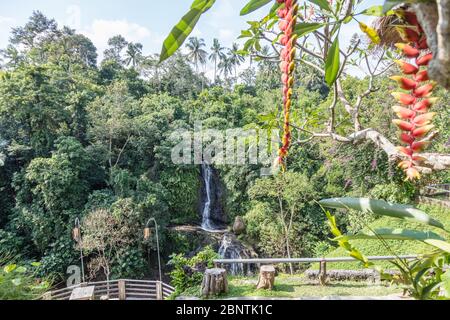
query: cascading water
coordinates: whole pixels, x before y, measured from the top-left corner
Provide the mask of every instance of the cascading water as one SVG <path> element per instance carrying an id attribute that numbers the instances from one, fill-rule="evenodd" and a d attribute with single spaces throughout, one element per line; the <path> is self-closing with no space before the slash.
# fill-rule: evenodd
<path id="1" fill-rule="evenodd" d="M 223 259 L 249 259 L 251 256 L 247 248 L 246 248 L 237 240 L 235 235 L 230 233 L 226 233 L 223 238 L 218 252 L 222 260 Z M 225 266 L 231 275 L 246 275 L 251 274 L 254 269 L 255 269 L 253 265 L 251 265 L 240 263 L 233 263 Z"/>
<path id="2" fill-rule="evenodd" d="M 211 216 L 211 209 L 212 175 L 212 170 L 211 166 L 207 165 L 202 165 L 202 174 L 205 188 L 206 196 L 206 201 L 204 201 L 202 215 L 202 228 L 205 230 L 214 230 L 215 228 L 212 221 Z"/>
<path id="3" fill-rule="evenodd" d="M 234 243 L 234 238 L 230 234 L 226 234 L 223 238 L 218 252 L 221 259 L 241 259 L 243 258 L 241 254 L 242 250 L 239 250 Z M 241 263 L 234 263 L 227 266 L 229 269 L 228 271 L 233 275 L 244 275 L 244 265 Z"/>
<path id="4" fill-rule="evenodd" d="M 209 165 L 203 163 L 202 168 L 203 187 L 201 208 L 202 218 L 202 229 L 211 232 L 223 232 L 225 228 L 226 220 L 221 205 L 221 187 L 214 169 Z"/>
<path id="5" fill-rule="evenodd" d="M 203 183 L 200 210 L 202 217 L 201 228 L 209 233 L 224 233 L 218 253 L 222 259 L 246 259 L 250 257 L 249 250 L 245 247 L 237 240 L 235 235 L 226 231 L 226 218 L 221 204 L 222 200 L 222 187 L 217 173 L 213 167 L 204 163 L 201 167 L 202 179 Z M 235 263 L 226 266 L 227 270 L 233 275 L 243 275 L 250 274 L 254 268 L 254 266 Z"/>

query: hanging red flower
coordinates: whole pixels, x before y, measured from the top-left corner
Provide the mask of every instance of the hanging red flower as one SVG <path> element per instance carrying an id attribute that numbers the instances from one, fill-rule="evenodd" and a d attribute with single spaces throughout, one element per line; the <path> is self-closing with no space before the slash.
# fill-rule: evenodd
<path id="1" fill-rule="evenodd" d="M 408 91 L 408 93 L 400 92 L 391 93 L 394 97 L 401 105 L 392 107 L 399 119 L 392 120 L 397 125 L 402 132 L 399 140 L 407 146 L 398 147 L 398 150 L 406 156 L 406 160 L 400 162 L 399 167 L 405 171 L 408 180 L 420 179 L 420 174 L 417 168 L 425 159 L 418 154 L 429 145 L 429 141 L 421 141 L 434 127 L 431 123 L 436 113 L 428 112 L 431 106 L 438 100 L 430 97 L 434 87 L 434 83 L 430 83 L 427 70 L 427 66 L 433 57 L 429 51 L 425 35 L 414 13 L 408 12 L 403 12 L 404 20 L 410 25 L 399 30 L 405 43 L 399 43 L 395 46 L 400 49 L 405 57 L 411 61 L 398 60 L 396 61 L 403 75 L 390 77 L 399 84 L 400 88 Z"/>
<path id="2" fill-rule="evenodd" d="M 298 16 L 298 8 L 297 0 L 277 0 L 278 3 L 283 3 L 284 5 L 277 12 L 280 19 L 279 26 L 281 31 L 280 42 L 284 47 L 281 52 L 281 60 L 280 67 L 282 74 L 283 109 L 283 132 L 282 145 L 279 151 L 279 156 L 277 159 L 277 164 L 284 166 L 291 144 L 292 136 L 290 121 L 290 116 L 292 101 L 294 79 L 295 61 L 295 57 L 296 51 L 295 47 L 297 39 L 295 32 Z"/>

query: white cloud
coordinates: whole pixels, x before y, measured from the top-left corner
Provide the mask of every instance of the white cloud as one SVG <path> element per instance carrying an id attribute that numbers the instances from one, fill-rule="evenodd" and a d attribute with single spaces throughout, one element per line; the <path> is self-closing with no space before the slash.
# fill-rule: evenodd
<path id="1" fill-rule="evenodd" d="M 226 43 L 230 43 L 236 40 L 236 32 L 232 30 L 228 29 L 220 29 L 218 35 L 218 40 L 219 38 L 221 42 Z"/>
<path id="2" fill-rule="evenodd" d="M 147 28 L 138 24 L 129 22 L 126 20 L 104 20 L 98 19 L 93 21 L 91 25 L 80 32 L 91 39 L 98 50 L 99 55 L 101 60 L 104 50 L 108 47 L 107 43 L 110 38 L 117 35 L 122 35 L 127 41 L 134 42 L 139 42 L 143 44 L 146 53 L 151 53 L 158 52 L 160 48 L 159 47 L 162 43 L 163 37 L 151 31 Z"/>

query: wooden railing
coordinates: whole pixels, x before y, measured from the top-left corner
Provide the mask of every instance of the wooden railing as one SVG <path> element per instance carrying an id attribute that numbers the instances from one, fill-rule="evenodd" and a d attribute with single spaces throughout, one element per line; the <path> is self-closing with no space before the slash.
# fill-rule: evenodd
<path id="1" fill-rule="evenodd" d="M 113 280 L 108 282 L 104 281 L 100 282 L 86 283 L 48 292 L 43 297 L 44 300 L 70 300 L 73 290 L 77 288 L 88 287 L 94 286 L 94 299 L 99 301 L 103 297 L 109 300 L 164 300 L 174 293 L 175 288 L 165 283 L 158 281 L 132 280 L 122 280 Z"/>

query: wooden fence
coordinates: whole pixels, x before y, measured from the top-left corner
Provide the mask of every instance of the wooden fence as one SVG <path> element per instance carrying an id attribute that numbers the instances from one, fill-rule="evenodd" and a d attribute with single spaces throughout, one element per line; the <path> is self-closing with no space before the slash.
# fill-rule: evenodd
<path id="1" fill-rule="evenodd" d="M 165 283 L 158 281 L 132 280 L 122 280 L 113 280 L 108 282 L 104 281 L 100 282 L 87 283 L 48 292 L 43 297 L 44 300 L 70 300 L 73 290 L 78 288 L 95 286 L 94 293 L 94 299 L 99 301 L 102 297 L 106 297 L 110 300 L 164 300 L 174 293 L 175 288 Z"/>

